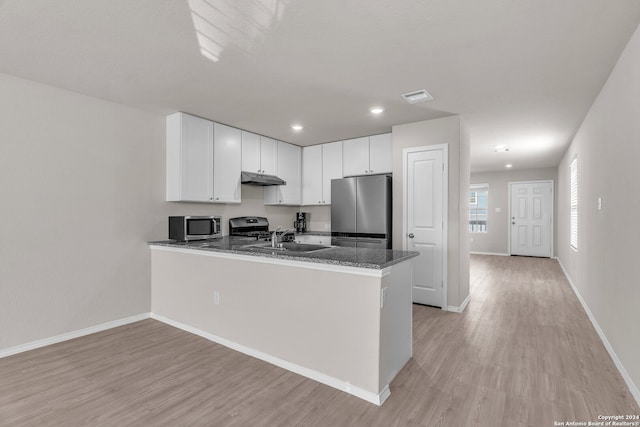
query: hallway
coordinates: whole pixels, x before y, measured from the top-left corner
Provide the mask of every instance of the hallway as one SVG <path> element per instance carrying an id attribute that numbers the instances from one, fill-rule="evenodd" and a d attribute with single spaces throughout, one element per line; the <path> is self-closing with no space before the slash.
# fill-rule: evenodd
<path id="1" fill-rule="evenodd" d="M 542 258 L 471 255 L 471 301 L 462 315 L 417 306 L 414 312 L 414 338 L 416 345 L 413 362 L 425 369 L 405 369 L 406 381 L 429 384 L 445 394 L 437 399 L 429 425 L 464 425 L 552 426 L 554 421 L 598 421 L 598 415 L 625 414 L 640 414 L 638 407 L 566 279 L 556 260 Z M 430 365 L 438 368 L 434 373 L 425 368 Z"/>

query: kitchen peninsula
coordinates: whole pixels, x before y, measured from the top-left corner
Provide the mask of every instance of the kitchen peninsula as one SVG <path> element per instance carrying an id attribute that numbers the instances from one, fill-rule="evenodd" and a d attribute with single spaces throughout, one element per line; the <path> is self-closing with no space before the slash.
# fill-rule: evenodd
<path id="1" fill-rule="evenodd" d="M 412 335 L 411 260 L 419 253 L 376 249 L 333 247 L 302 253 L 265 249 L 251 250 L 246 241 L 226 237 L 202 242 L 183 243 L 168 241 L 150 243 L 152 267 L 152 314 L 157 319 L 354 395 L 380 406 L 389 395 L 389 383 L 412 356 Z"/>

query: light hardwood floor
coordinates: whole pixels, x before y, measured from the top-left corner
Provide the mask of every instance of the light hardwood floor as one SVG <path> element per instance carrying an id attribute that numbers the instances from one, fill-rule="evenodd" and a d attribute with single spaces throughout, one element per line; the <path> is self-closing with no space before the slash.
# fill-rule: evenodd
<path id="1" fill-rule="evenodd" d="M 471 301 L 463 314 L 451 313 L 428 307 L 414 306 L 414 357 L 391 384 L 391 397 L 380 407 L 156 321 L 147 320 L 32 351 L 0 359 L 0 425 L 5 426 L 355 426 L 513 426 L 553 426 L 555 421 L 596 421 L 598 415 L 640 414 L 640 411 L 555 261 L 547 259 L 509 257 L 471 256 Z"/>

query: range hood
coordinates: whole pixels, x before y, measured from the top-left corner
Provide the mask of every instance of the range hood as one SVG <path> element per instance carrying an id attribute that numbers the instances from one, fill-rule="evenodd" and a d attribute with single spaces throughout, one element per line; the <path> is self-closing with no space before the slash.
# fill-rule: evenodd
<path id="1" fill-rule="evenodd" d="M 241 184 L 249 184 L 261 186 L 286 185 L 286 181 L 274 175 L 261 174 L 245 171 L 241 171 Z"/>

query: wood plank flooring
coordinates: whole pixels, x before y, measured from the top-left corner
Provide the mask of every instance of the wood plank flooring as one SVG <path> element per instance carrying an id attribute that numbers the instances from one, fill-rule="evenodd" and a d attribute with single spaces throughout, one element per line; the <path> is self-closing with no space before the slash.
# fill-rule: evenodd
<path id="1" fill-rule="evenodd" d="M 0 364 L 0 426 L 11 426 L 435 426 L 553 426 L 555 421 L 596 421 L 599 414 L 640 414 L 640 411 L 555 261 L 548 259 L 509 257 L 471 256 L 471 301 L 463 314 L 449 313 L 430 307 L 414 306 L 414 357 L 391 384 L 391 398 L 380 408 L 357 398 L 153 320 L 144 321 L 1 359 Z"/>

